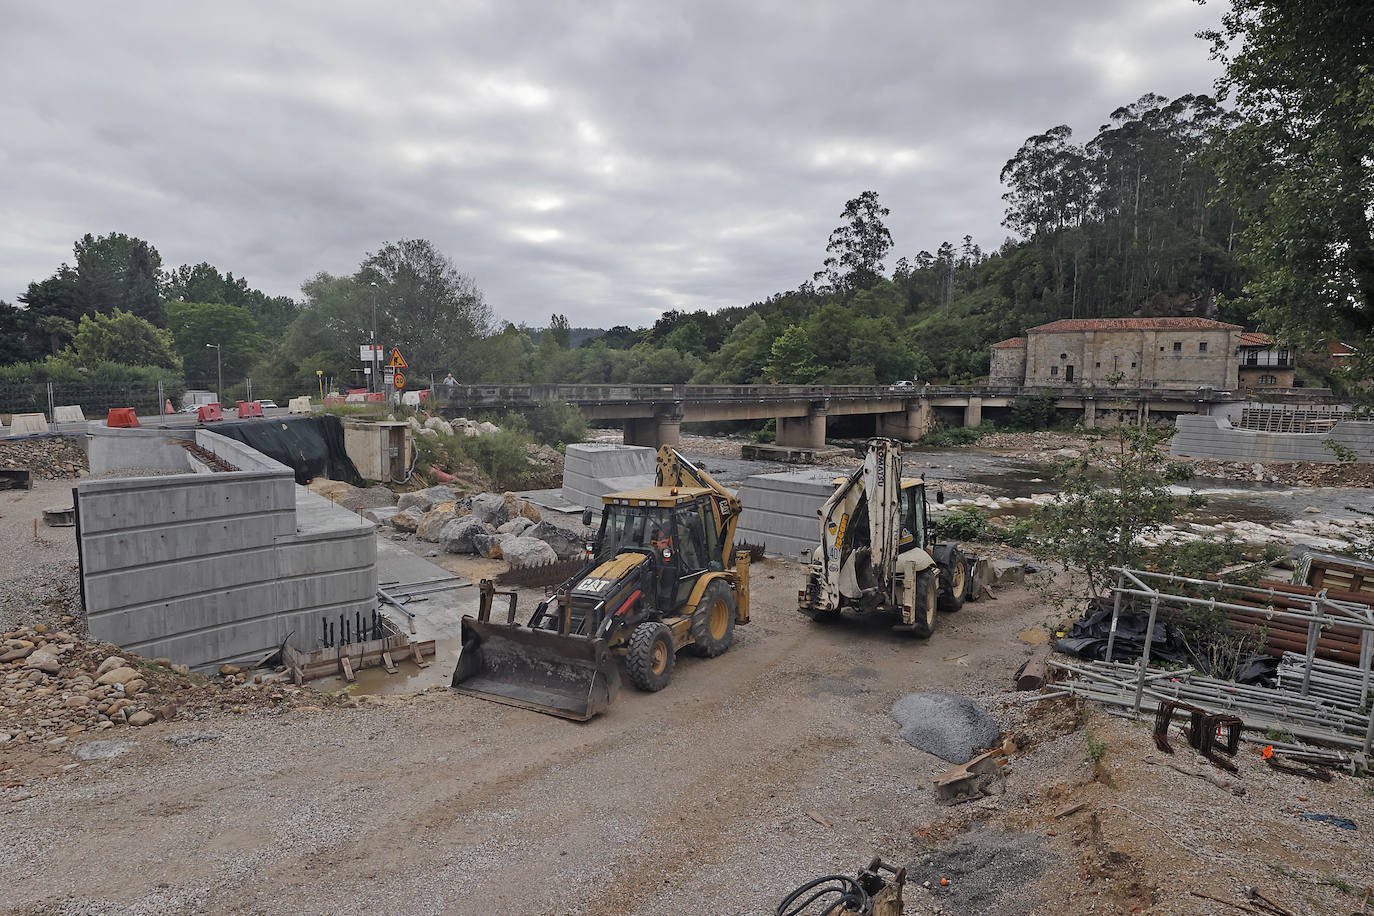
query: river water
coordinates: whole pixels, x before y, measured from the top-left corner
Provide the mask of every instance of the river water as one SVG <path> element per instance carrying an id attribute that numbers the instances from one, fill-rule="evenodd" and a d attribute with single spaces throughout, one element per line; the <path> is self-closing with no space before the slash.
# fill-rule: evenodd
<path id="1" fill-rule="evenodd" d="M 1305 533 L 1314 536 L 1297 538 L 1315 543 L 1339 534 L 1342 527 L 1331 522 L 1347 523 L 1346 529 L 1363 518 L 1357 510 L 1374 511 L 1374 490 L 1346 487 L 1299 487 L 1242 480 L 1196 478 L 1174 489 L 1179 495 L 1194 492 L 1205 500 L 1205 506 L 1187 513 L 1186 521 L 1202 528 L 1234 533 L 1247 540 L 1294 540 L 1293 535 Z M 1036 503 L 1057 491 L 1052 464 L 979 451 L 975 448 L 949 449 L 908 448 L 905 453 L 905 474 L 925 476 L 932 489 L 941 481 L 958 481 L 951 505 L 967 503 L 966 492 L 994 499 L 996 506 L 985 506 L 992 515 L 1020 516 L 1030 512 L 1034 504 L 1025 500 L 1036 495 Z M 748 476 L 798 470 L 800 466 L 776 462 L 746 460 L 692 451 L 689 443 L 683 452 L 727 486 L 739 488 Z M 840 476 L 853 471 L 853 465 L 824 465 Z"/>

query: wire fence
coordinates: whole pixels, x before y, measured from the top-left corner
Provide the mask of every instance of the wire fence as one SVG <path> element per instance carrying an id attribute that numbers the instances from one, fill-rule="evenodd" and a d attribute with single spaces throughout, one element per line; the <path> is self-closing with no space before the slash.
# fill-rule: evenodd
<path id="1" fill-rule="evenodd" d="M 158 415 L 170 407 L 174 413 L 188 403 L 206 403 L 218 401 L 231 407 L 239 400 L 250 400 L 254 397 L 252 380 L 247 378 L 232 381 L 226 378 L 222 398 L 217 396 L 218 380 L 190 380 L 176 386 L 164 384 L 112 385 L 77 382 L 0 383 L 0 414 L 43 414 L 51 423 L 56 407 L 78 406 L 88 419 L 102 418 L 111 408 L 132 408 L 140 415 Z"/>

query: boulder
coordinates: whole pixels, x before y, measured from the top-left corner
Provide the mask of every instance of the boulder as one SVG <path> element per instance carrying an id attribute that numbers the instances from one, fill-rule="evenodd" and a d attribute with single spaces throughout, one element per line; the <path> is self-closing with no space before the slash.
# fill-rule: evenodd
<path id="1" fill-rule="evenodd" d="M 140 711 L 128 717 L 128 724 L 132 726 L 139 727 L 145 726 L 151 724 L 156 721 L 156 717 L 152 713 L 145 711 Z"/>
<path id="2" fill-rule="evenodd" d="M 61 662 L 55 654 L 47 651 L 45 646 L 30 654 L 23 664 L 23 668 L 35 670 L 50 674 L 57 674 L 61 669 Z"/>
<path id="3" fill-rule="evenodd" d="M 439 437 L 439 433 L 435 430 L 431 429 L 422 429 L 418 432 L 420 436 L 430 439 L 436 439 Z"/>
<path id="4" fill-rule="evenodd" d="M 524 536 L 538 539 L 548 544 L 560 559 L 569 559 L 582 556 L 585 551 L 586 539 L 548 522 L 541 522 L 523 532 Z"/>
<path id="5" fill-rule="evenodd" d="M 473 516 L 490 525 L 495 526 L 503 524 L 510 519 L 511 514 L 502 495 L 486 493 L 473 496 L 470 503 L 470 509 Z"/>
<path id="6" fill-rule="evenodd" d="M 422 512 L 426 512 L 439 503 L 456 501 L 457 496 L 449 486 L 439 485 L 414 492 L 401 494 L 398 500 L 397 506 L 401 511 L 417 506 Z"/>
<path id="7" fill-rule="evenodd" d="M 116 655 L 108 658 L 97 668 L 97 676 L 103 675 L 116 668 L 123 667 L 127 665 L 126 659 Z"/>
<path id="8" fill-rule="evenodd" d="M 450 522 L 455 520 L 459 517 L 457 513 L 451 506 L 445 508 L 441 505 L 430 510 L 423 518 L 416 530 L 419 537 L 423 540 L 437 543 L 444 527 Z"/>
<path id="9" fill-rule="evenodd" d="M 523 516 L 518 516 L 497 527 L 498 533 L 505 534 L 513 534 L 518 535 L 523 533 L 529 528 L 535 525 L 535 521 Z"/>
<path id="10" fill-rule="evenodd" d="M 502 553 L 512 568 L 521 568 L 546 565 L 555 562 L 559 557 L 548 543 L 533 537 L 518 536 L 505 539 L 501 546 Z"/>
<path id="11" fill-rule="evenodd" d="M 417 506 L 412 506 L 392 516 L 391 521 L 392 527 L 400 531 L 415 532 L 426 517 L 426 511 Z"/>
<path id="12" fill-rule="evenodd" d="M 474 554 L 487 559 L 500 559 L 503 555 L 503 541 L 508 538 L 497 534 L 481 533 L 473 536 Z"/>
<path id="13" fill-rule="evenodd" d="M 438 542 L 447 553 L 475 553 L 474 538 L 480 534 L 490 534 L 488 527 L 476 515 L 468 515 L 447 523 L 440 533 Z"/>
<path id="14" fill-rule="evenodd" d="M 476 425 L 476 433 L 479 435 L 490 435 L 499 432 L 499 427 L 489 422 L 484 421 Z"/>
<path id="15" fill-rule="evenodd" d="M 370 508 L 363 511 L 363 517 L 381 526 L 386 526 L 390 525 L 392 518 L 402 510 L 394 506 L 385 506 L 383 507 Z"/>

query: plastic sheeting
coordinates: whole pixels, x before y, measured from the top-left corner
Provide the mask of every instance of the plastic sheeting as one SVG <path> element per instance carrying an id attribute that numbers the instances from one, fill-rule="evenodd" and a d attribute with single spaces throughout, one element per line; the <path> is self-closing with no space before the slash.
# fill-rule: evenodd
<path id="1" fill-rule="evenodd" d="M 1111 626 L 1111 610 L 1102 610 L 1076 621 L 1067 636 L 1055 642 L 1055 650 L 1083 659 L 1133 662 L 1142 655 L 1148 623 L 1148 614 L 1123 611 L 1120 615 L 1111 660 L 1105 657 Z M 1213 675 L 1206 653 L 1195 653 L 1176 626 L 1157 618 L 1151 642 L 1151 664 L 1169 663 L 1193 666 L 1205 674 Z M 1253 655 L 1242 663 L 1238 683 L 1271 684 L 1276 676 L 1278 660 L 1268 655 Z"/>
<path id="2" fill-rule="evenodd" d="M 366 485 L 345 450 L 342 423 L 336 415 L 243 420 L 218 423 L 209 428 L 214 432 L 236 440 L 293 469 L 296 483 L 304 485 L 316 478 L 326 478 L 360 486 Z"/>

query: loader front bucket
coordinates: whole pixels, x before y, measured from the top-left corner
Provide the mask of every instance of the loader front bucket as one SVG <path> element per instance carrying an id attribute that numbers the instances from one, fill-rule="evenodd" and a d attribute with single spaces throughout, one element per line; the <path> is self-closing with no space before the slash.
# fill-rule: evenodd
<path id="1" fill-rule="evenodd" d="M 604 710 L 615 696 L 620 680 L 615 661 L 603 640 L 514 625 L 464 618 L 461 623 L 461 647 L 451 686 L 464 694 L 583 722 Z"/>

